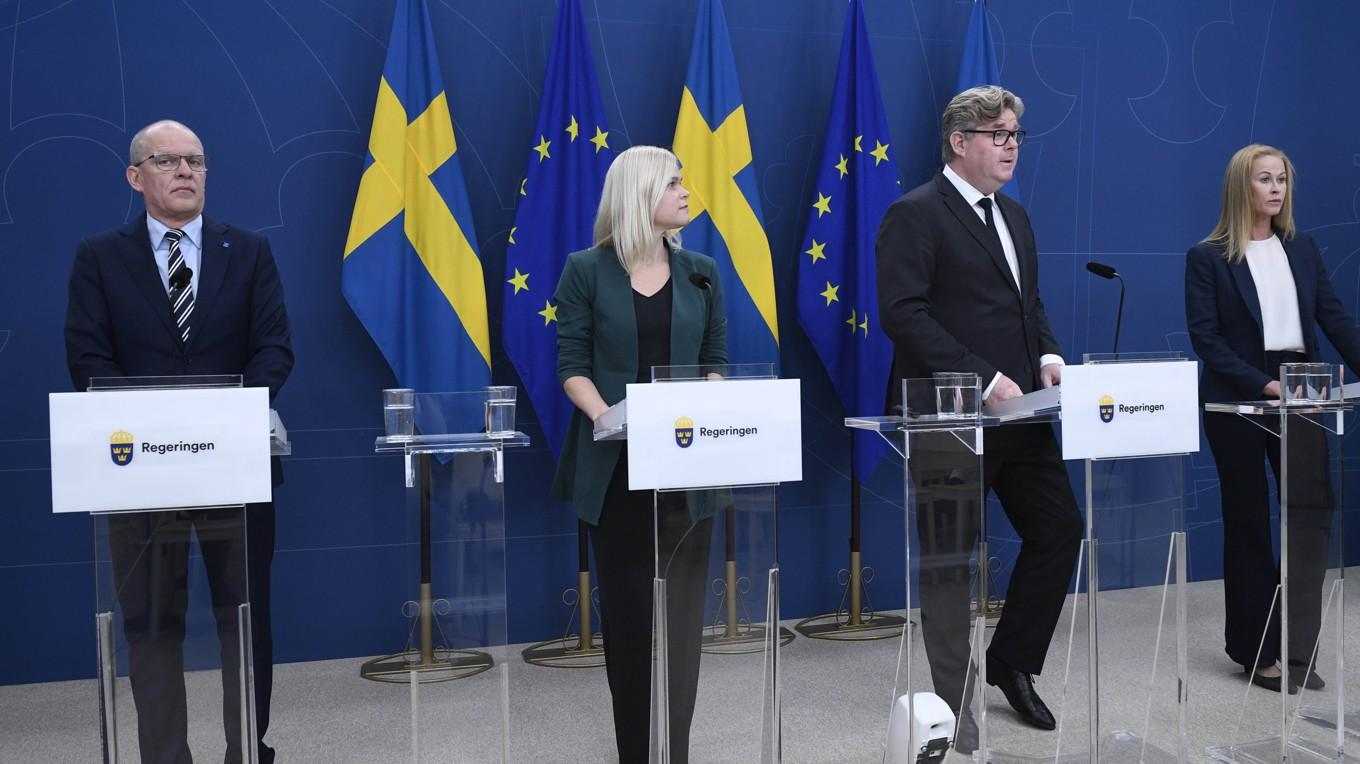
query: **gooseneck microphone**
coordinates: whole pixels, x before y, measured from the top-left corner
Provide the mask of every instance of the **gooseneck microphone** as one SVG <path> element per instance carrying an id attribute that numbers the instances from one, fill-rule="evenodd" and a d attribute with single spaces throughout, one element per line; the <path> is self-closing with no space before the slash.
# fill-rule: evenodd
<path id="1" fill-rule="evenodd" d="M 700 289 L 707 290 L 711 288 L 711 280 L 705 275 L 696 272 L 689 275 L 689 281 L 695 286 Z"/>
<path id="2" fill-rule="evenodd" d="M 1091 273 L 1105 279 L 1118 279 L 1120 283 L 1120 297 L 1118 306 L 1112 353 L 1117 354 L 1118 345 L 1125 295 L 1125 281 L 1115 268 L 1109 265 L 1095 262 L 1087 262 L 1086 269 Z"/>
<path id="3" fill-rule="evenodd" d="M 181 290 L 191 283 L 193 271 L 186 266 L 172 274 L 169 279 L 169 284 L 173 290 Z"/>

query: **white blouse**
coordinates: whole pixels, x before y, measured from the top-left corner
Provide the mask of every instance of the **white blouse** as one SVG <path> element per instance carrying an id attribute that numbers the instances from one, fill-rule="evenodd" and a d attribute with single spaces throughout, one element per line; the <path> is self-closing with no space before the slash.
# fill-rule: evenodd
<path id="1" fill-rule="evenodd" d="M 1246 248 L 1246 260 L 1255 285 L 1260 305 L 1266 351 L 1292 351 L 1305 352 L 1297 291 L 1286 254 L 1278 236 L 1272 235 L 1269 239 L 1248 242 Z"/>

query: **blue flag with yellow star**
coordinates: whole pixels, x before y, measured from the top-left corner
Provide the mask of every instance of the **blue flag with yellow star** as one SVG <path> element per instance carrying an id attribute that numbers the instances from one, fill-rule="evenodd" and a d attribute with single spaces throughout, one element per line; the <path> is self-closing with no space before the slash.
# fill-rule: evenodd
<path id="1" fill-rule="evenodd" d="M 606 172 L 613 157 L 589 43 L 578 0 L 561 0 L 534 134 L 535 146 L 530 150 L 525 178 L 507 248 L 503 316 L 505 350 L 516 369 L 539 418 L 554 458 L 561 453 L 572 408 L 558 379 L 556 307 L 550 301 L 569 252 L 591 247 L 594 220 Z"/>
<path id="2" fill-rule="evenodd" d="M 987 18 L 986 0 L 975 0 L 965 36 L 956 89 L 956 94 L 971 88 L 986 85 L 1001 85 L 999 67 Z M 1012 198 L 1019 199 L 1017 177 L 1013 177 L 1000 190 Z"/>
<path id="3" fill-rule="evenodd" d="M 763 226 L 746 118 L 727 26 L 720 0 L 700 0 L 695 35 L 672 148 L 680 161 L 685 186 L 690 192 L 689 204 L 692 222 L 682 230 L 684 248 L 712 256 L 716 261 L 725 298 L 730 364 L 772 363 L 778 369 L 779 353 L 775 290 L 770 245 Z"/>
<path id="4" fill-rule="evenodd" d="M 341 289 L 350 305 L 384 355 L 400 384 L 425 393 L 477 389 L 490 384 L 490 350 L 486 294 L 466 190 L 428 12 L 424 0 L 398 0 L 375 107 L 368 152 L 344 252 Z"/>
<path id="5" fill-rule="evenodd" d="M 830 115 L 799 264 L 797 292 L 799 320 L 816 349 L 848 415 L 875 415 L 883 411 L 892 357 L 891 341 L 881 330 L 877 303 L 875 245 L 878 223 L 900 192 L 897 169 L 889 153 L 891 142 L 860 0 L 849 4 Z M 864 481 L 889 450 L 882 439 L 856 430 L 854 456 L 856 473 Z"/>

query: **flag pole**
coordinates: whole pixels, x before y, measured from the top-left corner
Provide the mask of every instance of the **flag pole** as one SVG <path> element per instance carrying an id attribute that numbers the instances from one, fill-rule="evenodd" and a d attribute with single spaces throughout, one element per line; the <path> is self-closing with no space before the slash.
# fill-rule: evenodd
<path id="1" fill-rule="evenodd" d="M 841 607 L 833 612 L 816 615 L 799 622 L 794 628 L 807 638 L 843 641 L 866 641 L 893 638 L 899 636 L 906 622 L 904 617 L 875 611 L 866 586 L 874 579 L 874 568 L 863 564 L 861 549 L 862 531 L 862 514 L 861 507 L 862 487 L 855 466 L 855 439 L 852 431 L 846 431 L 850 436 L 850 513 L 849 565 L 837 572 L 837 580 L 842 585 Z"/>

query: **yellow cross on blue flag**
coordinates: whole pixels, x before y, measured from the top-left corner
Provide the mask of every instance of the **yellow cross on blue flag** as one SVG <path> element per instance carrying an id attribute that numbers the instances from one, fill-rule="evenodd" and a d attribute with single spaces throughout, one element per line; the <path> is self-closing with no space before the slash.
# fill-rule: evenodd
<path id="1" fill-rule="evenodd" d="M 558 380 L 556 306 L 550 302 L 569 252 L 591 247 L 594 221 L 607 169 L 614 158 L 579 0 L 560 0 L 554 38 L 548 60 L 545 82 L 524 181 L 506 253 L 503 312 L 504 344 L 537 414 L 554 457 L 559 455 L 566 435 L 572 406 Z"/>
<path id="2" fill-rule="evenodd" d="M 729 359 L 734 364 L 779 363 L 778 327 L 771 250 L 763 224 L 746 118 L 727 26 L 720 0 L 700 0 L 687 78 L 682 95 L 673 148 L 681 164 L 685 187 L 690 191 L 689 205 L 692 221 L 683 231 L 685 248 L 712 256 L 718 264 L 728 322 Z"/>
<path id="3" fill-rule="evenodd" d="M 808 206 L 805 236 L 799 260 L 797 295 L 799 318 L 849 415 L 876 415 L 884 410 L 892 357 L 891 342 L 881 329 L 877 301 L 875 243 L 878 225 L 888 207 L 900 193 L 899 178 L 860 0 L 850 1 L 815 194 L 817 199 Z M 859 479 L 866 480 L 888 450 L 885 440 L 856 430 L 854 442 L 854 468 Z"/>
<path id="4" fill-rule="evenodd" d="M 474 390 L 490 384 L 490 347 L 485 287 L 464 179 L 457 157 L 457 146 L 425 0 L 397 0 L 383 74 L 379 86 L 365 167 L 360 183 L 344 255 L 342 290 L 350 305 L 384 355 L 401 386 L 427 392 Z"/>

